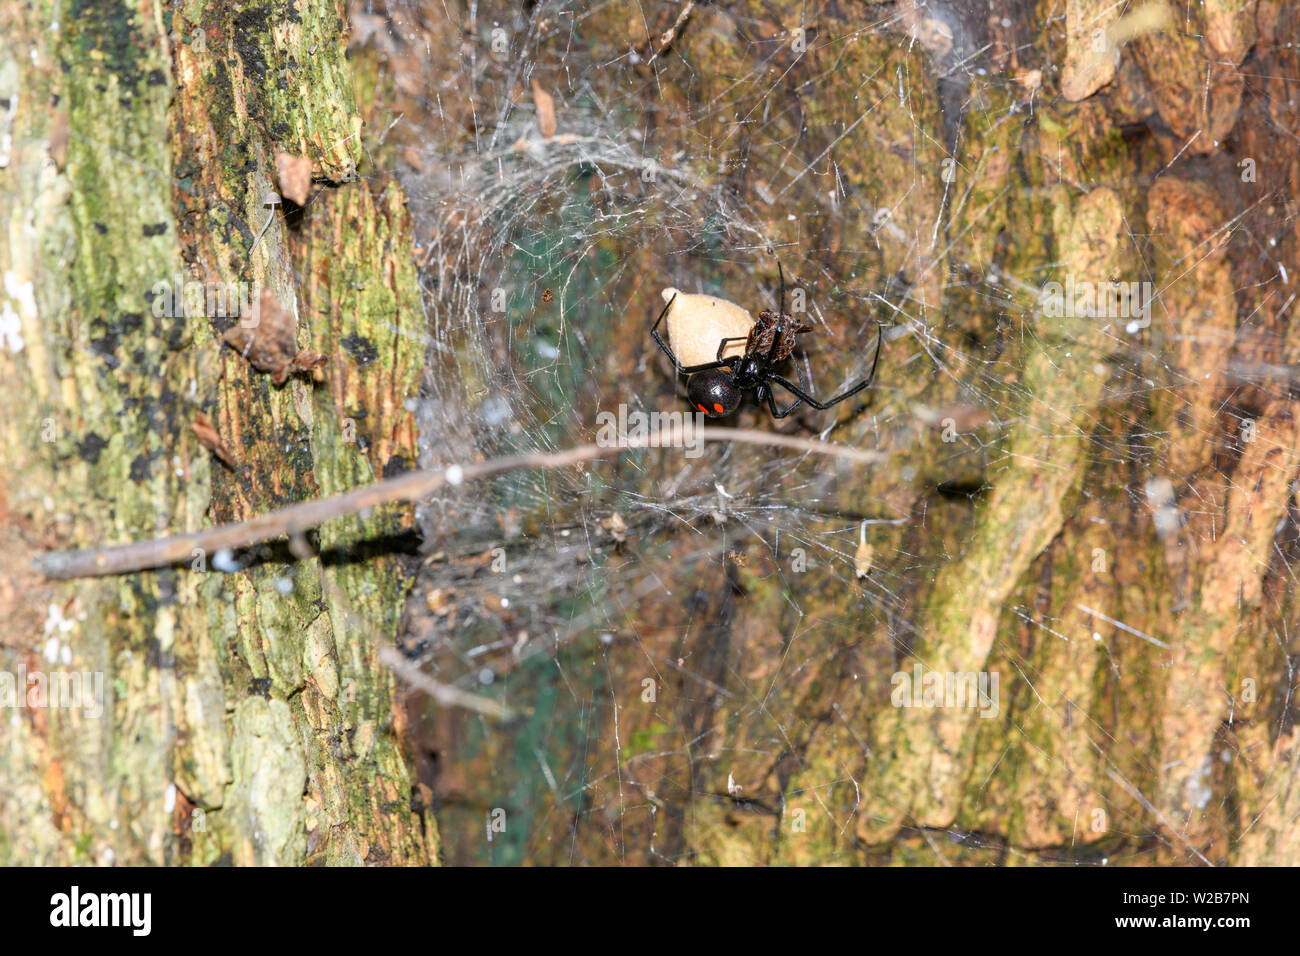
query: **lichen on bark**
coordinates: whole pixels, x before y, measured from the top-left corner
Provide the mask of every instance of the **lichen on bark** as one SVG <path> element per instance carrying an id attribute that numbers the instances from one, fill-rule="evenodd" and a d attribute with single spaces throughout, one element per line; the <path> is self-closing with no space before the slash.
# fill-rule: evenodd
<path id="1" fill-rule="evenodd" d="M 260 512 L 287 501 L 345 489 L 415 460 L 414 428 L 404 402 L 416 389 L 420 316 L 408 220 L 397 188 L 357 179 L 363 121 L 353 94 L 342 6 L 327 2 L 130 7 L 112 3 L 64 10 L 41 4 L 18 16 L 4 46 L 4 73 L 20 84 L 11 185 L 0 192 L 16 223 L 3 244 L 4 269 L 30 283 L 32 304 L 22 313 L 24 349 L 4 352 L 5 378 L 31 400 L 3 426 L 7 503 L 30 531 L 28 545 L 68 547 L 141 538 Z M 102 720 L 57 710 L 13 722 L 4 774 L 13 784 L 2 814 L 9 862 L 236 863 L 427 863 L 437 858 L 437 831 L 410 778 L 391 677 L 377 662 L 377 646 L 392 635 L 407 583 L 400 549 L 358 545 L 408 533 L 410 510 L 387 509 L 322 532 L 321 557 L 297 562 L 282 550 L 235 556 L 195 554 L 191 567 L 42 588 L 40 594 L 76 612 L 71 665 L 105 673 L 111 697 Z M 299 378 L 280 391 L 219 342 L 231 314 L 170 315 L 155 306 L 159 283 L 185 282 L 271 289 L 298 314 L 299 338 L 330 356 L 322 384 Z M 307 208 L 286 211 L 268 206 L 278 150 L 311 157 L 318 182 Z M 208 414 L 239 461 L 232 471 L 215 464 L 189 428 L 198 413 Z"/>

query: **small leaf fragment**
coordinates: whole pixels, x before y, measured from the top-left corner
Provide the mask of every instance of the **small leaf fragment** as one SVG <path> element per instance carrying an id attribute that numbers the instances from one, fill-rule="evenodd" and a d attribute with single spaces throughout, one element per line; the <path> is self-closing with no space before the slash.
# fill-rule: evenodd
<path id="1" fill-rule="evenodd" d="M 309 158 L 296 156 L 285 152 L 280 152 L 276 154 L 277 172 L 281 194 L 300 206 L 305 204 L 310 192 L 312 177 L 312 162 Z"/>
<path id="2" fill-rule="evenodd" d="M 537 110 L 539 129 L 545 139 L 550 139 L 555 135 L 557 128 L 557 123 L 554 102 L 553 98 L 546 92 L 535 78 L 532 82 L 532 91 L 534 103 Z"/>
<path id="3" fill-rule="evenodd" d="M 240 323 L 226 331 L 222 340 L 248 360 L 255 369 L 272 374 L 275 386 L 283 385 L 292 373 L 314 370 L 324 365 L 329 360 L 324 354 L 308 350 L 298 350 L 296 344 L 296 319 L 292 312 L 282 307 L 269 290 L 263 290 L 255 311 L 251 316 L 242 316 Z"/>
<path id="4" fill-rule="evenodd" d="M 210 418 L 206 414 L 199 412 L 191 424 L 191 428 L 200 444 L 211 452 L 225 465 L 233 471 L 237 463 L 233 454 L 221 438 Z"/>
<path id="5" fill-rule="evenodd" d="M 874 553 L 874 548 L 866 542 L 866 522 L 864 521 L 860 528 L 860 542 L 855 554 L 854 564 L 856 577 L 860 579 L 867 577 L 872 569 Z"/>

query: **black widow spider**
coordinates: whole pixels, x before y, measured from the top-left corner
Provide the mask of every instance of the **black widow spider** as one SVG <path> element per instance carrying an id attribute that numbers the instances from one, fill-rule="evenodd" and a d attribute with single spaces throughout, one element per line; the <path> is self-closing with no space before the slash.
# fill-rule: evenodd
<path id="1" fill-rule="evenodd" d="M 688 395 L 691 403 L 708 417 L 721 417 L 736 411 L 744 392 L 753 390 L 756 403 L 766 401 L 773 418 L 782 419 L 803 402 L 819 410 L 825 410 L 870 386 L 874 379 L 883 338 L 883 328 L 878 325 L 878 338 L 870 374 L 863 381 L 825 402 L 818 401 L 793 383 L 775 373 L 775 367 L 792 353 L 796 344 L 795 335 L 813 330 L 784 311 L 785 287 L 783 271 L 778 261 L 780 280 L 780 312 L 762 310 L 747 336 L 725 338 L 720 341 L 715 361 L 683 368 L 657 329 L 676 299 L 676 294 L 670 299 L 652 327 L 651 336 L 673 363 L 677 372 L 688 374 Z M 783 410 L 778 409 L 770 384 L 778 384 L 796 396 L 796 400 Z M 730 342 L 746 341 L 744 356 L 722 358 Z"/>

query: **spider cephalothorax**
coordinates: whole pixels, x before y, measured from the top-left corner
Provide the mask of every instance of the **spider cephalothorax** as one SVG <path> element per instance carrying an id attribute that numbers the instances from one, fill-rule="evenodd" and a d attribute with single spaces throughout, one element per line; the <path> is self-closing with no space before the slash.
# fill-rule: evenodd
<path id="1" fill-rule="evenodd" d="M 752 391 L 757 402 L 766 401 L 772 416 L 782 419 L 803 402 L 821 410 L 831 407 L 870 386 L 874 378 L 884 331 L 879 330 L 871 370 L 866 379 L 841 394 L 823 402 L 816 400 L 795 384 L 775 373 L 775 367 L 793 353 L 797 334 L 813 331 L 811 327 L 784 311 L 785 289 L 783 271 L 778 263 L 780 279 L 779 311 L 762 310 L 745 335 L 721 335 L 714 360 L 683 367 L 672 350 L 659 334 L 658 328 L 679 295 L 673 290 L 665 290 L 668 302 L 651 329 L 652 338 L 670 359 L 678 372 L 688 374 L 688 396 L 693 406 L 710 417 L 721 417 L 734 412 L 745 392 Z M 774 382 L 795 395 L 797 399 L 782 411 L 778 409 L 771 387 Z M 745 341 L 743 355 L 725 354 L 739 347 L 732 343 Z M 743 314 L 739 307 L 730 306 Z"/>

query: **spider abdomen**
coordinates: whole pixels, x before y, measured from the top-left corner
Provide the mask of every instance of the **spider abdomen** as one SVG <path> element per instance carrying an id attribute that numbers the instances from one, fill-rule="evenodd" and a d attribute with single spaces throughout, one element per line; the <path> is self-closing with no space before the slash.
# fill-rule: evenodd
<path id="1" fill-rule="evenodd" d="M 711 417 L 723 416 L 732 413 L 740 403 L 743 393 L 741 389 L 736 386 L 732 375 L 724 369 L 717 369 L 692 375 L 688 382 L 687 391 L 691 404 L 700 411 Z"/>

